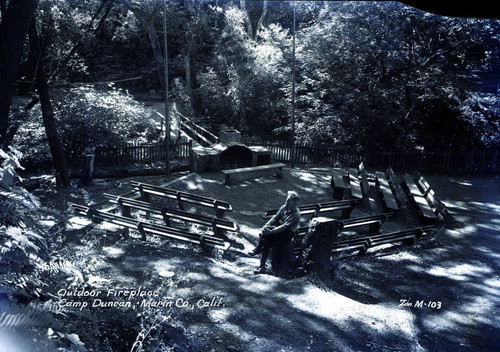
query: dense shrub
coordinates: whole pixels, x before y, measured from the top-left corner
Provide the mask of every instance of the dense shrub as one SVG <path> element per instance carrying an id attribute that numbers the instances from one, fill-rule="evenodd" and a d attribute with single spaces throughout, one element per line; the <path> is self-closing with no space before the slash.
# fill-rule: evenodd
<path id="1" fill-rule="evenodd" d="M 106 90 L 100 90 L 90 87 L 82 87 L 70 89 L 59 89 L 53 91 L 53 103 L 58 123 L 59 134 L 69 159 L 77 162 L 87 148 L 118 143 L 137 141 L 150 141 L 159 137 L 153 118 L 152 111 L 136 100 L 130 95 L 119 89 L 115 89 L 111 86 Z M 42 165 L 50 156 L 39 110 L 35 110 L 29 116 L 28 121 L 24 122 L 14 140 L 14 145 L 23 152 L 26 163 L 32 165 Z"/>

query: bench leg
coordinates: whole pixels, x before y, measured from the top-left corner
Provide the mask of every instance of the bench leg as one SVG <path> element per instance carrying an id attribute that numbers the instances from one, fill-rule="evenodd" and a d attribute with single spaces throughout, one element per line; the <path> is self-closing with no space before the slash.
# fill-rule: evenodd
<path id="1" fill-rule="evenodd" d="M 411 246 L 416 244 L 416 236 L 413 236 L 413 237 L 406 239 L 405 238 L 402 242 L 402 244 L 407 246 Z"/>
<path id="2" fill-rule="evenodd" d="M 372 233 L 378 233 L 380 232 L 381 222 L 379 221 L 375 223 L 369 225 L 369 232 Z"/>
<path id="3" fill-rule="evenodd" d="M 352 206 L 348 208 L 342 210 L 342 219 L 346 219 L 350 218 L 350 216 L 354 207 L 355 206 Z"/>
<path id="4" fill-rule="evenodd" d="M 276 174 L 278 178 L 282 178 L 283 176 L 283 171 L 281 167 L 277 169 L 277 174 Z"/>

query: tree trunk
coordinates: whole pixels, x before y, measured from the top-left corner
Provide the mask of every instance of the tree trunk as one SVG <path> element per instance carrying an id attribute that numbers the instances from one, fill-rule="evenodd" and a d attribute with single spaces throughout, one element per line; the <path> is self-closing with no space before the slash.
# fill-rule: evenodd
<path id="1" fill-rule="evenodd" d="M 252 25 L 249 13 L 246 7 L 246 3 L 245 0 L 240 0 L 240 6 L 243 11 L 244 11 L 245 15 L 245 22 L 247 29 L 247 33 L 249 37 L 249 38 L 253 39 L 253 32 Z"/>
<path id="2" fill-rule="evenodd" d="M 156 68 L 158 73 L 162 89 L 165 89 L 164 68 L 164 59 L 160 43 L 154 27 L 152 23 L 149 18 L 142 18 L 139 14 L 139 16 L 135 15 L 139 18 L 140 23 L 147 32 L 149 37 L 153 53 L 156 64 Z"/>
<path id="3" fill-rule="evenodd" d="M 129 1 L 125 1 L 124 3 L 127 8 L 133 13 L 139 22 L 141 26 L 145 29 L 148 34 L 156 65 L 156 69 L 162 89 L 165 89 L 164 68 L 164 59 L 159 39 L 156 33 L 152 19 L 152 14 L 149 14 L 140 7 L 140 5 L 130 3 Z"/>
<path id="4" fill-rule="evenodd" d="M 264 20 L 267 13 L 267 7 L 268 1 L 266 0 L 263 1 L 262 13 L 261 14 L 256 22 L 255 27 L 252 22 L 252 17 L 255 19 L 253 15 L 256 11 L 252 11 L 252 15 L 248 10 L 245 0 L 240 0 L 240 6 L 242 10 L 245 14 L 245 22 L 247 29 L 247 33 L 250 39 L 256 41 L 258 38 L 258 34 L 262 25 Z M 251 7 L 255 8 L 255 4 L 259 4 L 256 1 Z"/>
<path id="5" fill-rule="evenodd" d="M 58 133 L 54 113 L 50 99 L 47 77 L 45 73 L 43 55 L 43 49 L 40 43 L 36 29 L 36 24 L 34 20 L 29 32 L 30 50 L 30 55 L 35 68 L 35 73 L 38 93 L 40 100 L 43 121 L 50 149 L 51 152 L 53 165 L 56 171 L 56 184 L 61 187 L 66 187 L 70 185 L 69 170 L 67 166 L 66 157 Z"/>
<path id="6" fill-rule="evenodd" d="M 32 21 L 35 10 L 38 4 L 38 0 L 11 0 L 7 9 L 2 14 L 2 21 L 0 27 L 0 148 L 7 149 L 8 145 L 9 112 L 23 50 L 27 33 L 30 25 Z"/>
<path id="7" fill-rule="evenodd" d="M 331 259 L 331 255 L 334 243 L 336 240 L 339 232 L 338 221 L 326 218 L 319 217 L 313 219 L 309 229 L 303 241 L 302 247 L 301 260 L 303 267 L 312 281 L 321 286 L 332 287 L 332 281 L 330 275 Z"/>
<path id="8" fill-rule="evenodd" d="M 263 11 L 257 23 L 256 28 L 254 34 L 254 38 L 252 38 L 256 41 L 258 38 L 259 31 L 263 24 L 263 22 L 267 13 L 267 0 L 264 0 L 263 5 Z"/>

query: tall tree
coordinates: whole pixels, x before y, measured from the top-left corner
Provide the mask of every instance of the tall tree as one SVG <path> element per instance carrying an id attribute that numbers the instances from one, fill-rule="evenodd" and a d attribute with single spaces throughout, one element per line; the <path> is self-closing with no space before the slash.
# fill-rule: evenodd
<path id="1" fill-rule="evenodd" d="M 264 0 L 262 2 L 262 13 L 256 7 L 260 5 L 261 1 L 255 1 L 251 3 L 252 9 L 251 7 L 250 11 L 245 0 L 240 0 L 240 6 L 242 10 L 246 14 L 244 18 L 246 26 L 248 37 L 256 41 L 258 38 L 259 32 L 262 26 L 267 13 L 268 1 Z"/>
<path id="2" fill-rule="evenodd" d="M 160 41 L 155 28 L 154 23 L 155 14 L 157 14 L 159 9 L 156 3 L 146 3 L 148 2 L 141 3 L 130 0 L 123 0 L 123 3 L 127 9 L 131 11 L 135 16 L 148 35 L 155 60 L 156 64 L 156 70 L 163 90 L 165 89 L 164 72 L 164 62 L 165 62 L 162 51 Z"/>
<path id="3" fill-rule="evenodd" d="M 43 47 L 40 42 L 36 27 L 34 19 L 29 31 L 30 55 L 30 60 L 34 67 L 34 77 L 36 77 L 37 89 L 40 100 L 43 121 L 52 157 L 53 165 L 56 171 L 56 182 L 58 186 L 65 187 L 70 185 L 69 172 L 66 160 L 66 156 L 59 137 L 53 108 L 51 103 L 48 84 L 48 80 L 45 72 L 45 68 L 43 51 Z"/>
<path id="4" fill-rule="evenodd" d="M 11 0 L 4 14 L 3 8 L 2 10 L 2 21 L 0 25 L 0 148 L 6 149 L 8 145 L 9 113 L 13 94 L 25 43 L 26 36 L 38 4 L 38 0 Z"/>

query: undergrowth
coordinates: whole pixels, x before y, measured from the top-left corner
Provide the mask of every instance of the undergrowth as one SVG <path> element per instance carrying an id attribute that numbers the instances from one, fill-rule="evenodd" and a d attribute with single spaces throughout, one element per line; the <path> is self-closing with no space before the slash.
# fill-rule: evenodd
<path id="1" fill-rule="evenodd" d="M 71 245 L 67 227 L 68 213 L 41 206 L 39 198 L 20 186 L 18 173 L 20 153 L 13 149 L 0 154 L 0 340 L 13 342 L 19 351 L 97 351 L 102 352 L 134 351 L 165 351 L 184 350 L 187 345 L 184 331 L 174 319 L 171 308 L 160 308 L 142 307 L 138 309 L 125 309 L 118 307 L 99 309 L 81 309 L 61 305 L 60 290 L 95 290 L 96 286 L 89 278 L 105 266 L 89 250 L 102 248 L 101 236 L 85 236 L 79 240 L 81 247 Z M 162 294 L 168 296 L 177 283 L 169 279 L 161 282 L 160 287 Z"/>

